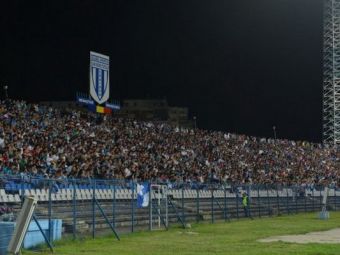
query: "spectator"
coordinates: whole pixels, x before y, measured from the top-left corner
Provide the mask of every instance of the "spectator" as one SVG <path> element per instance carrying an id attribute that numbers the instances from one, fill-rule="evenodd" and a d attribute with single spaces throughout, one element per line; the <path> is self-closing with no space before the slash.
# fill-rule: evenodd
<path id="1" fill-rule="evenodd" d="M 208 182 L 216 183 L 227 182 L 231 184 L 243 184 L 252 183 L 293 185 L 298 184 L 312 185 L 325 184 L 339 185 L 340 179 L 339 148 L 304 142 L 260 138 L 220 132 L 213 132 L 197 129 L 193 130 L 170 126 L 164 123 L 139 122 L 131 120 L 110 117 L 100 118 L 96 114 L 64 109 L 61 113 L 59 110 L 34 104 L 28 104 L 23 101 L 0 101 L 0 174 L 16 174 L 23 173 L 27 175 L 44 176 L 51 178 L 96 178 L 152 179 L 157 181 L 170 182 L 181 181 L 200 184 Z"/>

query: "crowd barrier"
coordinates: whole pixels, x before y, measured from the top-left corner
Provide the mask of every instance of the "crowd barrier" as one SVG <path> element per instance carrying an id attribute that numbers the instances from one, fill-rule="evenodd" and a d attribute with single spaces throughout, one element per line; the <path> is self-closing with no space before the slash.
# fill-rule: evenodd
<path id="1" fill-rule="evenodd" d="M 209 221 L 213 223 L 217 221 L 228 221 L 246 217 L 254 218 L 259 217 L 271 217 L 277 215 L 305 212 L 320 212 L 324 204 L 326 194 L 328 199 L 326 205 L 329 210 L 337 210 L 339 206 L 340 190 L 333 186 L 326 190 L 324 186 L 306 185 L 302 186 L 270 185 L 244 185 L 213 183 L 203 184 L 199 183 L 172 183 L 148 182 L 157 186 L 150 196 L 149 206 L 141 208 L 137 207 L 138 194 L 136 181 L 115 180 L 71 179 L 57 180 L 29 177 L 19 177 L 1 176 L 0 181 L 0 207 L 10 207 L 16 215 L 21 207 L 24 197 L 33 195 L 38 201 L 38 206 L 36 210 L 37 217 L 41 220 L 48 220 L 47 234 L 51 243 L 55 240 L 53 231 L 53 219 L 58 219 L 61 226 L 59 227 L 64 236 L 68 235 L 76 238 L 88 235 L 93 237 L 113 231 L 119 239 L 118 233 L 159 228 L 166 228 L 172 224 L 178 224 L 184 227 L 191 222 Z M 249 196 L 249 216 L 245 211 L 242 199 L 244 192 Z M 162 190 L 158 187 L 167 187 Z"/>

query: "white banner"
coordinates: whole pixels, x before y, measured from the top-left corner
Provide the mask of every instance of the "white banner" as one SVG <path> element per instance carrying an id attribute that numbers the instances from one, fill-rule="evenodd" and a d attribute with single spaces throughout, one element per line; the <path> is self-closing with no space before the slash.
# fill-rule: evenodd
<path id="1" fill-rule="evenodd" d="M 109 57 L 92 51 L 90 53 L 90 89 L 90 94 L 95 101 L 99 104 L 106 102 L 109 98 L 110 91 L 109 72 Z"/>

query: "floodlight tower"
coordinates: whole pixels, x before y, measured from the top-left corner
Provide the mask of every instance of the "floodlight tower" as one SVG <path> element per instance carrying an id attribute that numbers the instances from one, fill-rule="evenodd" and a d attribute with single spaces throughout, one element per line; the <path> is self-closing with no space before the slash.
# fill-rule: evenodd
<path id="1" fill-rule="evenodd" d="M 323 142 L 329 144 L 340 145 L 340 0 L 325 0 L 324 13 L 324 48 L 323 63 L 324 67 L 323 72 Z"/>

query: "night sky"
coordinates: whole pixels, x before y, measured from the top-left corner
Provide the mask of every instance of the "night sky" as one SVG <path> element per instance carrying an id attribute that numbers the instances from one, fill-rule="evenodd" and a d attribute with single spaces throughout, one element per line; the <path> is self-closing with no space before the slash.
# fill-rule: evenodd
<path id="1" fill-rule="evenodd" d="M 30 100 L 73 100 L 77 91 L 89 92 L 88 71 L 90 50 L 109 55 L 111 59 L 110 65 L 111 98 L 120 100 L 130 98 L 167 98 L 170 105 L 189 107 L 191 116 L 196 116 L 200 128 L 269 137 L 273 136 L 272 125 L 277 126 L 278 138 L 301 139 L 321 142 L 322 121 L 322 26 L 323 4 L 322 0 L 230 0 L 130 1 L 125 0 L 95 1 L 2 1 L 0 20 L 0 85 L 8 84 L 10 97 Z"/>

